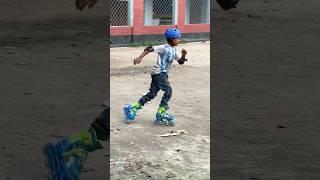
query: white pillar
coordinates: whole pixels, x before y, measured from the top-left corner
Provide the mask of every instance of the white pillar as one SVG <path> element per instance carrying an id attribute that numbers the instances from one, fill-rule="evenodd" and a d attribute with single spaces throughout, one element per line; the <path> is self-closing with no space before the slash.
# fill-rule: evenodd
<path id="1" fill-rule="evenodd" d="M 132 26 L 134 16 L 133 9 L 133 5 L 134 1 L 133 3 L 134 0 L 128 0 L 128 15 L 129 15 L 128 19 L 129 23 L 128 21 L 128 26 Z"/>
<path id="2" fill-rule="evenodd" d="M 144 0 L 144 24 L 147 25 L 153 25 L 153 0 Z"/>

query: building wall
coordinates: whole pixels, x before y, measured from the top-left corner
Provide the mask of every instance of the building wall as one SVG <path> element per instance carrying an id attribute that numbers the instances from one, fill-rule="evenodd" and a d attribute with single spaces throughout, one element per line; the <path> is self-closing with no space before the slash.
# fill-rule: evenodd
<path id="1" fill-rule="evenodd" d="M 132 5 L 132 10 L 133 18 L 130 26 L 111 26 L 110 31 L 110 39 L 112 45 L 133 43 L 149 41 L 160 41 L 164 39 L 163 34 L 167 28 L 173 27 L 177 28 L 182 32 L 183 36 L 183 40 L 189 41 L 200 40 L 208 40 L 210 37 L 210 24 L 186 24 L 190 19 L 186 19 L 186 6 L 187 0 L 176 0 L 177 4 L 176 21 L 176 25 L 150 25 L 146 26 L 145 23 L 152 24 L 152 19 L 144 17 L 144 0 L 133 0 Z M 152 12 L 152 8 L 150 4 L 146 9 L 146 14 L 151 14 L 147 17 L 151 17 Z M 201 14 L 201 16 L 206 16 L 205 14 Z M 203 13 L 202 11 L 197 13 Z"/>

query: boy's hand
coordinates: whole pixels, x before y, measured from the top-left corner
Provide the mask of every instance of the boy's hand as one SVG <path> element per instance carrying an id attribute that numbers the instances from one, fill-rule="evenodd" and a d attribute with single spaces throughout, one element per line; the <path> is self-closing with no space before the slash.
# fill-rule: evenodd
<path id="1" fill-rule="evenodd" d="M 141 62 L 142 58 L 138 57 L 139 58 L 135 58 L 134 61 L 134 65 L 139 64 Z"/>
<path id="2" fill-rule="evenodd" d="M 187 53 L 188 52 L 184 49 L 182 49 L 181 53 L 184 57 Z"/>
<path id="3" fill-rule="evenodd" d="M 87 6 L 89 7 L 87 8 L 92 8 L 97 2 L 99 0 L 75 0 L 75 4 L 77 9 L 82 10 Z"/>

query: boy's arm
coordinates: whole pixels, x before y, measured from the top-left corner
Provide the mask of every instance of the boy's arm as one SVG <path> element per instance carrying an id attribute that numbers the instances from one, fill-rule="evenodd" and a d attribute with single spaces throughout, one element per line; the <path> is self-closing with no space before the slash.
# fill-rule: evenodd
<path id="1" fill-rule="evenodd" d="M 147 47 L 146 47 L 139 57 L 135 58 L 134 61 L 134 65 L 139 64 L 144 56 L 145 56 L 149 53 L 154 51 L 153 47 L 151 46 Z"/>
<path id="2" fill-rule="evenodd" d="M 182 49 L 181 53 L 182 55 L 180 59 L 179 58 L 178 62 L 180 65 L 183 64 L 185 64 L 183 63 L 188 60 L 185 58 L 187 53 L 188 52 L 184 49 Z"/>

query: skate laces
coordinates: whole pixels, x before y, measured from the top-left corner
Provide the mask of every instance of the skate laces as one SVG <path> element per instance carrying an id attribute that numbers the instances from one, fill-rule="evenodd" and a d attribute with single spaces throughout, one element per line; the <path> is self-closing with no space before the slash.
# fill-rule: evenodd
<path id="1" fill-rule="evenodd" d="M 87 151 L 91 152 L 97 149 L 101 149 L 102 148 L 101 144 L 97 140 L 96 132 L 95 132 L 94 128 L 88 128 L 90 129 L 83 130 L 78 133 L 74 134 L 69 137 L 69 143 L 70 145 L 69 150 L 73 148 L 81 147 Z"/>
<path id="2" fill-rule="evenodd" d="M 67 160 L 69 160 L 73 158 L 74 157 L 78 157 L 80 159 L 80 163 L 82 163 L 87 159 L 88 153 L 87 151 L 81 148 L 75 148 L 77 149 L 73 149 L 67 152 L 63 153 L 63 157 Z"/>
<path id="3" fill-rule="evenodd" d="M 140 103 L 133 103 L 131 104 L 132 108 L 132 110 L 135 114 L 139 109 L 142 109 L 142 105 L 141 107 Z"/>
<path id="4" fill-rule="evenodd" d="M 158 110 L 158 113 L 165 116 L 165 115 L 169 115 L 171 114 L 167 112 L 167 109 L 169 109 L 163 106 L 160 106 Z"/>
<path id="5" fill-rule="evenodd" d="M 158 112 L 158 113 L 163 114 L 165 111 L 166 113 L 166 108 L 164 107 L 159 107 Z"/>

